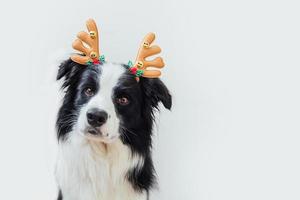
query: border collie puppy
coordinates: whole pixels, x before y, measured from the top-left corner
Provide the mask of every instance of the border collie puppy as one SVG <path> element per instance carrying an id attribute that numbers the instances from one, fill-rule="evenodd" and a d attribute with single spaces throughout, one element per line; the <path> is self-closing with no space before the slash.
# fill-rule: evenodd
<path id="1" fill-rule="evenodd" d="M 142 78 L 137 82 L 134 75 L 129 72 L 128 66 L 120 64 L 105 63 L 97 65 L 87 66 L 76 63 L 69 59 L 61 64 L 58 71 L 57 80 L 63 79 L 62 88 L 65 92 L 63 102 L 58 114 L 57 125 L 57 135 L 59 143 L 58 158 L 56 169 L 56 177 L 59 188 L 59 195 L 58 200 L 147 200 L 150 188 L 155 184 L 155 173 L 151 156 L 151 139 L 154 120 L 154 114 L 161 102 L 165 108 L 171 109 L 172 101 L 169 91 L 159 78 Z"/>

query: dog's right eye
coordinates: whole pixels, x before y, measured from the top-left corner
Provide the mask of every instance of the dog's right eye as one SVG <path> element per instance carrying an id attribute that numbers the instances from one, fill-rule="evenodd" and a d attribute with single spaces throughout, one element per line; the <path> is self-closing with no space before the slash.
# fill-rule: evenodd
<path id="1" fill-rule="evenodd" d="M 93 89 L 91 88 L 86 88 L 84 91 L 85 95 L 89 97 L 93 96 L 95 94 Z"/>

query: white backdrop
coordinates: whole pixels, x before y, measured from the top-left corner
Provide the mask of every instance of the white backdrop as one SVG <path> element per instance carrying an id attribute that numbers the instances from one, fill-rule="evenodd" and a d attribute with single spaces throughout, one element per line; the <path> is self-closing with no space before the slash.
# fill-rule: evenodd
<path id="1" fill-rule="evenodd" d="M 55 80 L 57 66 L 55 62 L 72 52 L 71 45 L 77 31 L 85 29 L 85 20 L 91 17 L 95 18 L 101 30 L 101 48 L 109 61 L 126 62 L 134 57 L 141 39 L 148 31 L 157 32 L 157 42 L 163 49 L 163 54 L 166 64 L 162 78 L 174 96 L 173 112 L 162 111 L 158 126 L 158 132 L 155 136 L 154 158 L 159 180 L 160 189 L 155 191 L 152 199 L 169 200 L 193 200 L 300 199 L 300 162 L 299 158 L 300 148 L 300 98 L 299 89 L 300 22 L 299 1 L 281 0 L 223 1 L 219 0 L 207 1 L 188 0 L 116 1 L 50 0 L 46 1 L 32 0 L 20 1 L 2 1 L 0 7 L 1 42 L 0 117 L 1 124 L 0 153 L 0 199 L 55 200 L 56 188 L 53 172 L 56 150 L 56 144 L 54 127 L 55 117 L 61 97 L 58 92 L 59 87 Z"/>

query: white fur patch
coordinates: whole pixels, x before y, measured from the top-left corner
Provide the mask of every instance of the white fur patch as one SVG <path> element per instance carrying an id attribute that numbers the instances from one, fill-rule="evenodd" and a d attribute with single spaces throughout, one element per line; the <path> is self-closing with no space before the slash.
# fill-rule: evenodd
<path id="1" fill-rule="evenodd" d="M 82 108 L 78 122 L 73 131 L 68 134 L 65 141 L 60 141 L 56 170 L 56 177 L 59 187 L 62 191 L 63 196 L 63 200 L 147 200 L 146 193 L 141 193 L 134 190 L 126 178 L 128 170 L 138 167 L 142 167 L 144 163 L 143 157 L 132 155 L 131 151 L 128 146 L 124 145 L 118 137 L 109 143 L 103 143 L 103 141 L 87 137 L 82 131 L 87 122 L 85 116 L 88 109 L 94 106 L 100 107 L 108 112 L 111 117 L 107 123 L 106 130 L 110 137 L 115 136 L 119 136 L 118 128 L 119 122 L 115 112 L 111 97 L 113 88 L 117 83 L 120 76 L 125 70 L 118 65 L 104 64 L 100 81 L 100 91 L 91 99 L 89 103 Z"/>
<path id="2" fill-rule="evenodd" d="M 100 80 L 99 78 L 100 84 L 100 89 L 89 101 L 86 105 L 82 107 L 79 116 L 78 122 L 76 128 L 77 132 L 90 138 L 95 140 L 102 141 L 108 143 L 115 139 L 119 136 L 119 120 L 117 117 L 112 99 L 113 89 L 116 86 L 121 75 L 124 73 L 125 69 L 119 65 L 108 63 L 106 63 L 100 67 L 102 70 Z M 103 110 L 107 112 L 109 117 L 106 123 L 101 127 L 101 131 L 104 135 L 103 137 L 88 135 L 84 131 L 88 124 L 87 123 L 86 112 L 92 108 L 98 108 Z"/>
<path id="3" fill-rule="evenodd" d="M 134 167 L 142 165 L 144 159 L 132 155 L 129 148 L 122 143 L 119 139 L 110 144 L 88 140 L 86 138 L 75 133 L 71 133 L 68 140 L 59 144 L 59 154 L 57 163 L 56 174 L 58 184 L 63 192 L 63 199 L 66 200 L 146 200 L 146 194 L 135 191 L 125 177 L 128 170 Z"/>

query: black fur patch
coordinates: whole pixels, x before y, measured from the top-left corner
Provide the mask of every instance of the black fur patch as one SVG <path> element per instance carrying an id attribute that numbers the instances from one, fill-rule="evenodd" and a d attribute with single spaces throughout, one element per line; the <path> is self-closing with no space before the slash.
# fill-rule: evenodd
<path id="1" fill-rule="evenodd" d="M 61 190 L 60 189 L 57 200 L 63 200 L 63 198 Z"/>

